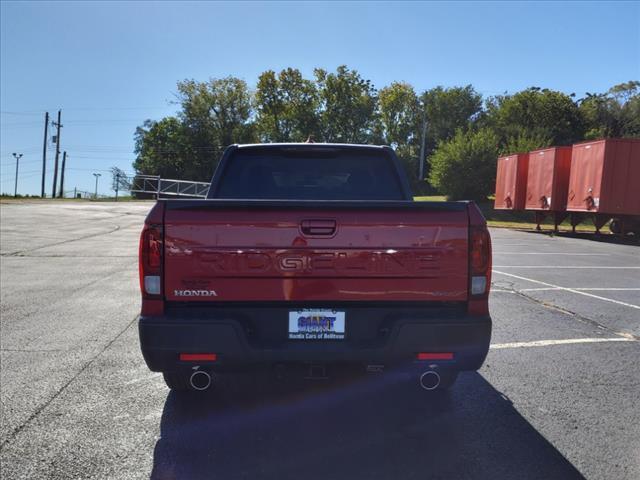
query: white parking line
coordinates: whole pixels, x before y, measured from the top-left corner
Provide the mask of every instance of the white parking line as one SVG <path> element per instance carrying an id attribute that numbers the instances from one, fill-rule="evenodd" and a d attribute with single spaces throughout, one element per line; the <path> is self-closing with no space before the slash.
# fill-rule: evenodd
<path id="1" fill-rule="evenodd" d="M 501 242 L 500 246 L 502 247 L 509 246 L 515 246 L 519 247 L 528 246 L 537 246 L 535 247 L 542 246 L 551 246 L 551 244 L 541 244 L 543 243 L 537 244 L 532 244 L 520 243 L 506 244 L 502 244 Z"/>
<path id="2" fill-rule="evenodd" d="M 547 265 L 496 265 L 493 267 L 500 268 L 533 268 L 556 269 L 627 269 L 636 270 L 640 269 L 640 266 L 569 266 Z"/>
<path id="3" fill-rule="evenodd" d="M 640 291 L 640 288 L 594 288 L 572 287 L 566 287 L 572 290 L 585 291 Z M 547 291 L 560 290 L 563 288 L 557 287 L 543 287 L 539 288 L 531 288 L 519 289 L 518 291 L 524 292 L 531 291 Z"/>
<path id="4" fill-rule="evenodd" d="M 579 287 L 581 288 L 573 288 L 574 290 L 587 291 L 640 291 L 640 288 L 596 288 L 588 287 L 590 288 L 585 288 Z"/>
<path id="5" fill-rule="evenodd" d="M 497 251 L 492 252 L 495 254 L 508 255 L 506 254 L 521 255 L 551 255 L 574 256 L 610 256 L 610 254 L 598 253 L 576 253 L 554 252 L 547 252 L 549 253 L 541 252 L 516 252 L 518 251 L 510 252 L 503 252 Z"/>
<path id="6" fill-rule="evenodd" d="M 639 310 L 640 310 L 640 306 L 607 298 L 592 294 L 582 291 L 570 288 L 564 287 L 533 279 L 495 270 L 492 272 L 499 274 L 542 285 L 555 288 L 559 290 L 562 290 L 589 297 L 616 304 Z"/>
<path id="7" fill-rule="evenodd" d="M 532 288 L 520 289 L 517 291 L 524 292 L 543 291 L 549 291 L 560 290 L 560 288 L 556 287 L 543 287 L 539 288 Z"/>
<path id="8" fill-rule="evenodd" d="M 634 339 L 621 337 L 614 337 L 612 338 L 583 338 L 573 339 L 551 340 L 544 340 L 525 342 L 518 342 L 495 344 L 490 344 L 490 349 L 528 348 L 529 347 L 540 347 L 556 345 L 575 344 L 592 343 L 615 342 L 626 342 L 635 341 Z"/>

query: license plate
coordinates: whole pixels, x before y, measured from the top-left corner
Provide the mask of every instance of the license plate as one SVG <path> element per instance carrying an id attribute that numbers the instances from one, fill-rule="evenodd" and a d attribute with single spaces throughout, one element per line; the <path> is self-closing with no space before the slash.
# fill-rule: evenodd
<path id="1" fill-rule="evenodd" d="M 289 311 L 289 321 L 288 338 L 298 340 L 343 340 L 345 337 L 345 311 L 308 309 L 306 310 Z"/>

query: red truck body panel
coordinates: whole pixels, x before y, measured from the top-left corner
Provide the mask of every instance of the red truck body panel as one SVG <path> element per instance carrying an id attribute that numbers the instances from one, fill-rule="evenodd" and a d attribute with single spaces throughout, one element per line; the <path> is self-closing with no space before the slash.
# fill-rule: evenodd
<path id="1" fill-rule="evenodd" d="M 165 215 L 165 255 L 164 294 L 167 301 L 211 302 L 246 301 L 466 301 L 468 294 L 468 214 L 464 211 L 455 212 L 336 210 L 274 209 L 259 212 L 239 209 L 206 210 L 168 210 Z M 327 235 L 306 235 L 301 228 L 309 220 L 334 222 L 336 231 Z M 185 290 L 215 292 L 186 298 Z"/>
<path id="2" fill-rule="evenodd" d="M 568 186 L 571 163 L 572 147 L 551 147 L 530 152 L 529 157 L 525 209 L 530 210 L 539 210 L 562 211 L 566 209 Z"/>
<path id="3" fill-rule="evenodd" d="M 573 148 L 567 207 L 568 211 L 600 213 L 615 215 L 640 215 L 640 139 L 607 139 L 576 144 Z"/>
<path id="4" fill-rule="evenodd" d="M 527 184 L 527 177 L 529 157 L 529 153 L 520 153 L 498 158 L 494 209 L 517 210 L 524 209 Z"/>
<path id="5" fill-rule="evenodd" d="M 491 327 L 488 302 L 491 280 L 491 241 L 484 217 L 476 205 L 468 202 L 414 202 L 408 184 L 395 153 L 387 147 L 328 144 L 270 144 L 227 147 L 213 178 L 207 200 L 159 200 L 146 219 L 140 242 L 140 279 L 142 306 L 139 324 L 141 350 L 150 370 L 163 372 L 169 388 L 180 389 L 189 381 L 192 389 L 202 390 L 193 377 L 206 377 L 209 370 L 221 376 L 254 369 L 278 372 L 291 367 L 294 372 L 308 368 L 312 378 L 318 370 L 339 372 L 347 364 L 367 371 L 431 369 L 453 382 L 458 371 L 479 369 L 489 350 Z"/>

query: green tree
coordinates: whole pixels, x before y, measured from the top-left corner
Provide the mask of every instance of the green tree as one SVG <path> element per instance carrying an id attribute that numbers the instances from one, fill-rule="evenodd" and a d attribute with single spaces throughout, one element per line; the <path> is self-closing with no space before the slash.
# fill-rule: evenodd
<path id="1" fill-rule="evenodd" d="M 584 134 L 584 124 L 583 117 L 577 105 L 570 96 L 560 92 L 533 87 L 512 95 L 506 95 L 493 97 L 487 101 L 487 114 L 483 123 L 494 130 L 499 136 L 502 143 L 519 136 L 524 131 L 529 136 L 549 139 L 553 145 L 569 145 L 582 139 Z"/>
<path id="2" fill-rule="evenodd" d="M 229 76 L 221 79 L 212 79 L 207 82 L 197 82 L 193 80 L 185 80 L 178 83 L 178 97 L 182 110 L 179 115 L 184 124 L 199 141 L 224 147 L 234 143 L 242 143 L 254 140 L 254 130 L 250 120 L 252 112 L 252 98 L 246 82 L 238 78 Z"/>
<path id="3" fill-rule="evenodd" d="M 379 114 L 380 136 L 384 143 L 394 148 L 399 158 L 403 163 L 414 191 L 420 191 L 424 187 L 423 180 L 418 178 L 418 162 L 420 143 L 420 137 L 416 130 L 418 123 L 420 105 L 416 94 L 411 84 L 400 82 L 393 82 L 392 84 L 381 89 L 378 94 Z"/>
<path id="4" fill-rule="evenodd" d="M 521 132 L 506 139 L 500 148 L 499 154 L 505 155 L 522 152 L 527 152 L 552 146 L 552 141 L 542 133 L 529 132 L 523 129 Z"/>
<path id="5" fill-rule="evenodd" d="M 235 143 L 248 143 L 256 140 L 254 125 L 251 121 L 252 109 L 251 105 L 252 99 L 247 85 L 244 81 L 234 77 L 228 77 L 221 79 L 212 79 L 207 82 L 197 82 L 193 80 L 178 82 L 178 102 L 181 108 L 176 117 L 168 117 L 158 121 L 149 120 L 136 130 L 135 137 L 137 158 L 134 162 L 134 167 L 139 174 L 159 175 L 165 178 L 174 178 L 201 181 L 209 181 L 225 146 Z"/>
<path id="6" fill-rule="evenodd" d="M 621 116 L 622 118 L 622 127 L 621 136 L 631 138 L 640 138 L 640 94 L 636 94 L 625 103 L 623 107 Z"/>
<path id="7" fill-rule="evenodd" d="M 585 138 L 592 139 L 614 137 L 640 137 L 640 81 L 631 81 L 613 86 L 609 91 L 603 94 L 597 94 L 587 93 L 585 98 L 580 101 L 580 110 L 584 118 L 586 126 Z"/>
<path id="8" fill-rule="evenodd" d="M 412 86 L 408 83 L 394 82 L 389 86 L 385 87 L 380 90 L 378 95 L 380 118 L 383 134 L 384 142 L 394 148 L 399 152 L 405 152 L 411 155 L 416 151 L 410 151 L 412 146 L 419 144 L 419 138 L 416 131 L 419 111 L 419 105 L 418 98 Z"/>
<path id="9" fill-rule="evenodd" d="M 431 167 L 429 178 L 431 184 L 448 197 L 453 200 L 465 199 L 483 201 L 493 191 L 496 169 L 496 161 L 498 154 L 498 137 L 491 129 L 484 128 L 476 131 L 459 130 L 451 140 L 440 143 L 431 158 Z"/>
<path id="10" fill-rule="evenodd" d="M 201 177 L 196 162 L 197 158 L 192 156 L 193 151 L 185 127 L 177 117 L 167 117 L 159 121 L 147 120 L 144 125 L 136 129 L 135 137 L 135 149 L 136 157 L 133 166 L 137 173 L 147 175 L 159 175 L 165 178 L 176 178 L 193 179 Z"/>
<path id="11" fill-rule="evenodd" d="M 462 87 L 444 88 L 439 86 L 426 91 L 421 95 L 422 111 L 422 118 L 419 118 L 419 124 L 415 128 L 421 133 L 422 123 L 426 118 L 427 125 L 426 146 L 426 156 L 430 154 L 440 142 L 450 140 L 460 129 L 465 130 L 469 128 L 477 117 L 481 114 L 483 105 L 482 96 L 470 85 Z"/>
<path id="12" fill-rule="evenodd" d="M 255 95 L 255 104 L 257 116 L 256 128 L 261 141 L 268 142 L 303 142 L 310 136 L 314 137 L 318 135 L 318 119 L 319 95 L 314 82 L 303 78 L 299 70 L 290 68 L 281 71 L 277 76 L 272 69 L 262 73 L 259 78 Z"/>
<path id="13" fill-rule="evenodd" d="M 377 93 L 370 81 L 362 78 L 358 72 L 343 65 L 338 67 L 336 73 L 329 73 L 321 68 L 314 71 L 320 97 L 320 134 L 322 139 L 328 142 L 365 143 L 373 142 L 379 129 L 377 127 Z"/>

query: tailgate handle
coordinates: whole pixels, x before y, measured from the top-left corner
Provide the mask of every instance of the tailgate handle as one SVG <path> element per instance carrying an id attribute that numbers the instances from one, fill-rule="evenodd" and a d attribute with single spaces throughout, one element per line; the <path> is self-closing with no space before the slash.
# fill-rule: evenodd
<path id="1" fill-rule="evenodd" d="M 315 219 L 313 220 L 303 220 L 300 225 L 301 231 L 304 235 L 311 236 L 332 236 L 336 231 L 336 220 L 327 220 Z"/>

